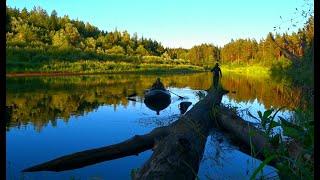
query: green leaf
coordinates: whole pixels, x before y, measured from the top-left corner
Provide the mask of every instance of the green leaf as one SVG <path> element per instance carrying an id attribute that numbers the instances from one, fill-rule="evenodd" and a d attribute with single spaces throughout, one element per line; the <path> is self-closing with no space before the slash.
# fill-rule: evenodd
<path id="1" fill-rule="evenodd" d="M 266 132 L 268 136 L 269 136 L 271 129 L 277 126 L 280 126 L 280 123 L 276 122 L 272 120 L 271 121 L 269 124 L 269 126 Z"/>
<path id="2" fill-rule="evenodd" d="M 261 119 L 261 124 L 264 129 L 266 128 L 266 119 Z"/>
<path id="3" fill-rule="evenodd" d="M 269 129 L 271 129 L 275 127 L 282 125 L 281 124 L 275 121 L 271 121 L 269 125 Z"/>
<path id="4" fill-rule="evenodd" d="M 294 128 L 286 126 L 283 126 L 283 132 L 285 136 L 287 136 L 291 137 L 295 139 L 299 139 L 301 138 L 300 134 L 301 136 L 301 132 L 298 130 Z"/>
<path id="5" fill-rule="evenodd" d="M 262 127 L 265 129 L 267 121 L 266 120 L 262 114 L 261 111 L 258 111 L 259 119 L 260 117 Z"/>
<path id="6" fill-rule="evenodd" d="M 280 138 L 281 138 L 280 134 L 276 134 L 276 135 L 270 138 L 270 142 L 273 146 L 277 147 L 279 144 Z"/>
<path id="7" fill-rule="evenodd" d="M 276 158 L 276 155 L 271 155 L 273 156 L 270 156 L 263 161 L 253 173 L 250 178 L 250 180 L 255 180 L 256 178 L 256 177 L 260 171 L 262 171 L 263 168 L 274 159 Z"/>
<path id="8" fill-rule="evenodd" d="M 285 108 L 285 106 L 280 107 L 277 111 L 276 111 L 272 117 L 272 119 L 273 121 L 277 113 L 281 110 Z"/>
<path id="9" fill-rule="evenodd" d="M 262 120 L 262 115 L 261 111 L 258 111 L 259 118 Z"/>
<path id="10" fill-rule="evenodd" d="M 271 114 L 271 113 L 275 110 L 271 108 L 271 109 L 265 111 L 263 115 L 263 119 L 267 119 Z"/>
<path id="11" fill-rule="evenodd" d="M 293 123 L 289 122 L 284 119 L 280 117 L 278 118 L 280 118 L 282 127 L 285 128 L 283 127 L 288 127 L 293 128 L 299 131 L 303 131 L 305 130 L 301 127 Z"/>

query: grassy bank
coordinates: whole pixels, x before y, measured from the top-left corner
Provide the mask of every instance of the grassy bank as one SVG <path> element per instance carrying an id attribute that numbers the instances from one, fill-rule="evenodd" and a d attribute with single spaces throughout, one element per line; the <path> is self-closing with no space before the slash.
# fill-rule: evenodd
<path id="1" fill-rule="evenodd" d="M 221 67 L 222 72 L 225 73 L 229 73 L 242 74 L 247 75 L 268 77 L 270 74 L 270 68 L 267 66 L 263 66 L 259 64 L 244 65 L 238 64 L 222 64 Z"/>
<path id="2" fill-rule="evenodd" d="M 196 72 L 205 71 L 202 67 L 190 65 L 176 65 L 164 64 L 144 63 L 136 64 L 124 62 L 105 61 L 93 60 L 80 60 L 75 62 L 61 61 L 55 61 L 43 63 L 12 63 L 14 64 L 7 63 L 7 74 L 30 73 L 41 73 L 39 72 L 46 73 L 84 73 L 88 74 L 93 73 L 111 73 L 134 72 L 165 72 L 172 71 L 179 72 L 177 71 L 185 72 L 189 71 L 192 72 Z"/>
<path id="3" fill-rule="evenodd" d="M 171 59 L 155 56 L 138 56 L 132 55 L 132 56 L 117 54 L 100 54 L 88 51 L 84 52 L 77 49 L 66 49 L 62 50 L 53 48 L 30 48 L 8 47 L 6 49 L 6 69 L 7 75 L 32 74 L 87 74 L 110 73 L 138 72 L 145 73 L 156 73 L 171 72 L 175 73 L 196 72 L 200 72 L 206 70 L 202 67 L 193 65 L 187 60 L 175 59 Z"/>

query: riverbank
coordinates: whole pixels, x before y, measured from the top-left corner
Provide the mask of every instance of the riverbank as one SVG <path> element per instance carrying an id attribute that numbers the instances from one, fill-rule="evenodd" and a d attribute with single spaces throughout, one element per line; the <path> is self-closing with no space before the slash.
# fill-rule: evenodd
<path id="1" fill-rule="evenodd" d="M 147 64 L 135 65 L 128 63 L 118 63 L 120 64 L 106 62 L 107 65 L 96 68 L 95 67 L 86 69 L 80 69 L 89 64 L 94 64 L 93 62 L 89 63 L 82 63 L 76 62 L 74 63 L 65 63 L 68 65 L 63 67 L 55 65 L 47 65 L 42 68 L 38 71 L 34 69 L 23 71 L 10 71 L 6 73 L 6 77 L 14 77 L 37 76 L 57 76 L 86 75 L 109 74 L 137 73 L 142 74 L 164 74 L 168 73 L 177 74 L 183 74 L 190 73 L 205 72 L 204 68 L 197 66 L 187 65 L 183 65 L 175 66 L 167 65 Z M 75 69 L 71 69 L 75 67 Z M 93 65 L 96 66 L 98 65 Z"/>
<path id="2" fill-rule="evenodd" d="M 72 62 L 59 61 L 40 65 L 38 64 L 21 66 L 17 68 L 7 67 L 6 77 L 38 76 L 57 76 L 80 75 L 87 75 L 110 74 L 137 73 L 142 74 L 166 74 L 164 73 L 180 74 L 193 73 L 209 71 L 210 70 L 203 68 L 205 67 L 183 64 L 184 65 L 161 64 L 149 64 L 147 63 L 137 64 L 122 62 L 106 61 L 102 62 L 97 60 L 82 60 L 78 61 Z M 270 68 L 259 65 L 252 65 L 248 66 L 240 65 L 231 65 L 221 65 L 221 69 L 223 73 L 244 75 L 248 76 L 263 77 L 270 77 Z"/>
<path id="3" fill-rule="evenodd" d="M 101 54 L 89 51 L 84 52 L 78 49 L 68 49 L 64 50 L 46 47 L 48 49 L 30 48 L 8 47 L 6 49 L 6 76 L 37 76 L 60 75 L 71 75 L 117 73 L 175 73 L 200 72 L 206 71 L 204 67 L 194 65 L 187 60 L 177 59 L 173 59 L 157 56 L 148 56 L 113 54 Z"/>

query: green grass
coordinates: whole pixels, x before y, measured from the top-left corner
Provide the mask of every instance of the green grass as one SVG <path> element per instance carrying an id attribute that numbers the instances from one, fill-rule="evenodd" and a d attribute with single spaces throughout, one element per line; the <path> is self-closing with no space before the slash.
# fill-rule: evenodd
<path id="1" fill-rule="evenodd" d="M 7 68 L 7 73 L 33 73 L 37 72 L 46 73 L 89 73 L 87 74 L 94 73 L 111 73 L 134 72 L 200 72 L 205 70 L 202 67 L 190 65 L 183 64 L 181 65 L 145 63 L 141 63 L 137 64 L 125 62 L 104 61 L 94 60 L 79 60 L 74 62 L 64 61 L 52 61 L 45 63 L 17 62 L 13 62 L 7 63 L 6 70 Z"/>
<path id="2" fill-rule="evenodd" d="M 238 74 L 242 74 L 256 76 L 261 76 L 266 77 L 270 76 L 270 69 L 269 67 L 265 67 L 261 65 L 257 64 L 245 65 L 240 65 L 224 64 L 226 65 L 221 65 L 221 68 L 222 72 L 225 72 Z"/>

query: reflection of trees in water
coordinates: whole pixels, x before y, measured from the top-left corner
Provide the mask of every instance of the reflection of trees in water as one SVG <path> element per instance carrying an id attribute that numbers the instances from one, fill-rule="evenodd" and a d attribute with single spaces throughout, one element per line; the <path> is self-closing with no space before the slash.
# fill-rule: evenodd
<path id="1" fill-rule="evenodd" d="M 7 103 L 12 104 L 15 106 L 12 111 L 10 119 L 9 126 L 16 126 L 25 125 L 31 122 L 35 126 L 38 131 L 50 121 L 53 126 L 57 125 L 55 119 L 60 118 L 67 122 L 71 115 L 82 115 L 87 112 L 91 111 L 99 106 L 99 103 L 96 101 L 88 101 L 80 97 L 78 93 L 70 95 L 62 94 L 54 94 L 52 95 L 48 94 L 32 93 L 30 94 L 22 94 L 13 98 L 7 95 Z"/>
<path id="2" fill-rule="evenodd" d="M 137 99 L 142 102 L 144 90 L 150 87 L 157 77 L 159 76 L 166 87 L 176 87 L 181 88 L 188 87 L 199 90 L 209 88 L 212 81 L 212 77 L 210 73 L 200 73 L 196 74 L 164 75 L 108 75 L 85 76 L 55 77 L 39 77 L 17 78 L 7 78 L 6 106 L 13 107 L 10 116 L 10 121 L 6 127 L 25 125 L 31 123 L 39 130 L 50 122 L 55 126 L 57 117 L 67 121 L 73 115 L 82 115 L 95 109 L 102 105 L 113 105 L 115 110 L 120 105 L 125 107 L 129 105 L 129 101 L 126 97 L 133 93 L 137 93 Z M 266 80 L 256 79 L 251 79 L 235 76 L 225 76 L 221 79 L 223 84 L 227 89 L 237 91 L 237 94 L 230 94 L 228 95 L 237 101 L 252 101 L 257 97 L 259 101 L 265 103 L 266 107 L 274 106 L 278 107 L 283 106 L 294 107 L 297 103 L 299 99 L 299 91 L 281 86 Z M 135 102 L 131 102 L 133 106 Z"/>
<path id="3" fill-rule="evenodd" d="M 301 90 L 298 88 L 290 87 L 283 83 L 276 83 L 270 79 L 262 78 L 263 79 L 255 78 L 249 78 L 245 76 L 237 76 L 225 75 L 222 79 L 222 83 L 225 88 L 231 91 L 236 91 L 236 93 L 229 93 L 228 96 L 233 99 L 237 102 L 252 102 L 256 99 L 261 103 L 267 108 L 273 107 L 278 108 L 284 106 L 289 109 L 292 109 L 296 107 L 300 104 L 301 96 Z"/>
<path id="4" fill-rule="evenodd" d="M 18 78 L 7 78 L 7 86 L 6 105 L 13 108 L 10 114 L 10 121 L 6 126 L 18 126 L 25 125 L 30 122 L 40 131 L 42 127 L 46 125 L 50 122 L 55 126 L 57 117 L 67 122 L 71 115 L 83 115 L 84 113 L 92 111 L 101 105 L 113 105 L 116 111 L 118 105 L 126 107 L 130 103 L 126 97 L 135 92 L 138 97 L 138 101 L 142 101 L 144 94 L 144 90 L 150 87 L 154 81 L 159 76 L 151 75 L 103 75 L 99 76 L 89 76 L 53 77 L 40 77 Z M 199 74 L 190 74 L 186 75 L 180 75 L 176 76 L 162 75 L 161 79 L 167 86 L 199 88 L 203 86 L 202 82 L 195 81 L 204 75 Z M 132 102 L 133 106 L 136 103 Z M 208 86 L 210 85 L 208 80 Z"/>

